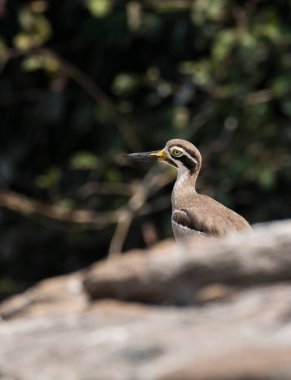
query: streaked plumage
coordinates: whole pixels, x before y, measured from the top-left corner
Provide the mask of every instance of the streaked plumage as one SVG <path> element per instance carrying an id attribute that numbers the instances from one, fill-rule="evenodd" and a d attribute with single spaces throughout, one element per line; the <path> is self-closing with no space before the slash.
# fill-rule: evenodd
<path id="1" fill-rule="evenodd" d="M 196 188 L 196 181 L 201 168 L 202 160 L 199 150 L 194 145 L 187 141 L 178 139 L 168 141 L 164 149 L 160 151 L 141 153 L 135 153 L 128 156 L 136 160 L 158 160 L 175 167 L 178 171 L 177 177 L 172 194 L 172 227 L 176 240 L 180 240 L 190 236 L 197 235 L 221 237 L 232 231 L 239 231 L 245 229 L 250 229 L 249 223 L 240 215 L 208 196 L 197 193 Z"/>

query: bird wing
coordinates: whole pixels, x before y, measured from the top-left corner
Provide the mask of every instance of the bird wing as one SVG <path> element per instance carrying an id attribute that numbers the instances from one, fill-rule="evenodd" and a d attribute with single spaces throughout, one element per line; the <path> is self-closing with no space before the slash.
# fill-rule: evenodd
<path id="1" fill-rule="evenodd" d="M 185 209 L 178 209 L 173 212 L 172 218 L 172 222 L 176 223 L 178 226 L 187 228 L 196 232 L 205 233 L 203 226 L 197 219 L 198 218 L 193 218 L 193 217 L 190 212 L 189 212 Z"/>
<path id="2" fill-rule="evenodd" d="M 203 197 L 203 202 L 196 202 L 189 207 L 176 209 L 173 213 L 172 218 L 173 223 L 175 223 L 180 226 L 185 227 L 193 231 L 213 236 L 223 236 L 231 231 L 238 231 L 244 229 L 250 228 L 248 222 L 240 215 L 211 198 L 206 196 L 200 195 L 200 197 Z"/>

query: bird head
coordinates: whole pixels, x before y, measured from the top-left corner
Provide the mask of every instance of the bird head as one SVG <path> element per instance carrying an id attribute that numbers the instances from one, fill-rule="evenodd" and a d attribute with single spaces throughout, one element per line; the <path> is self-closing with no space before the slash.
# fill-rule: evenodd
<path id="1" fill-rule="evenodd" d="M 199 150 L 191 143 L 185 140 L 177 139 L 172 139 L 174 140 L 169 140 L 165 146 L 162 150 L 129 154 L 127 157 L 133 160 L 140 161 L 163 162 L 176 168 L 180 173 L 188 171 L 191 173 L 197 172 L 200 169 L 202 160 Z"/>

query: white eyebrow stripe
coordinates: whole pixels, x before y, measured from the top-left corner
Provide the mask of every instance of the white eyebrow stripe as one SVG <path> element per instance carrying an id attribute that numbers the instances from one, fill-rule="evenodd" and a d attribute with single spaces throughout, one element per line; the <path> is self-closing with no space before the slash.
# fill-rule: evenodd
<path id="1" fill-rule="evenodd" d="M 198 161 L 192 156 L 182 148 L 178 147 L 173 147 L 173 148 L 182 152 L 183 152 L 183 154 L 192 160 L 197 164 L 198 164 Z"/>

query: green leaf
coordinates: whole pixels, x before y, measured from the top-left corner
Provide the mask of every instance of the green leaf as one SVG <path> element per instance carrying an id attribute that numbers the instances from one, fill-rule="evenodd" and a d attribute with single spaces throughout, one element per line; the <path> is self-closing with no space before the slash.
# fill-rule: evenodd
<path id="1" fill-rule="evenodd" d="M 290 90 L 290 84 L 291 86 L 290 80 L 290 76 L 289 72 L 287 73 L 283 73 L 276 77 L 274 79 L 271 85 L 272 90 L 273 94 L 277 97 L 285 97 L 286 95 Z"/>
<path id="2" fill-rule="evenodd" d="M 209 20 L 213 22 L 221 21 L 224 17 L 227 10 L 227 4 L 228 0 L 197 0 L 193 2 L 192 9 L 192 19 L 195 24 L 201 24 L 206 21 Z"/>
<path id="3" fill-rule="evenodd" d="M 116 76 L 113 83 L 112 88 L 115 93 L 120 95 L 123 94 L 128 94 L 133 93 L 136 89 L 139 83 L 138 77 L 135 75 L 123 73 Z"/>
<path id="4" fill-rule="evenodd" d="M 46 42 L 48 41 L 52 34 L 52 30 L 51 25 L 47 18 L 44 15 L 30 12 L 25 9 L 19 12 L 19 23 L 21 27 L 21 32 L 14 36 L 13 41 L 15 47 L 22 51 L 26 51 L 36 47 L 42 46 Z"/>
<path id="5" fill-rule="evenodd" d="M 234 30 L 230 29 L 223 30 L 219 33 L 214 41 L 212 52 L 213 59 L 216 61 L 220 61 L 224 59 L 229 53 L 233 47 L 236 41 L 236 35 Z"/>
<path id="6" fill-rule="evenodd" d="M 71 158 L 70 163 L 71 167 L 76 170 L 89 170 L 96 169 L 98 165 L 98 161 L 97 157 L 93 154 L 89 152 L 85 151 L 81 152 L 79 152 L 74 156 Z"/>
<path id="7" fill-rule="evenodd" d="M 262 187 L 267 189 L 271 187 L 274 184 L 275 180 L 275 176 L 273 171 L 268 167 L 263 167 L 258 173 L 258 181 L 261 186 Z"/>
<path id="8" fill-rule="evenodd" d="M 61 172 L 59 168 L 53 167 L 52 167 L 45 173 L 37 177 L 35 181 L 36 185 L 41 188 L 47 188 L 45 189 L 51 188 L 57 185 L 61 177 Z"/>
<path id="9" fill-rule="evenodd" d="M 105 176 L 106 180 L 108 180 L 110 182 L 120 182 L 121 180 L 121 172 L 114 168 L 111 168 L 106 171 Z"/>
<path id="10" fill-rule="evenodd" d="M 180 63 L 179 71 L 183 74 L 188 75 L 192 74 L 195 78 L 195 82 L 197 85 L 204 86 L 208 85 L 212 82 L 212 78 L 211 67 L 210 61 L 206 60 L 201 60 L 196 62 L 192 61 L 188 61 Z"/>
<path id="11" fill-rule="evenodd" d="M 56 205 L 59 208 L 63 211 L 66 212 L 72 211 L 75 205 L 75 204 L 73 200 L 69 198 L 64 198 L 60 200 L 59 200 Z"/>
<path id="12" fill-rule="evenodd" d="M 25 71 L 33 71 L 41 69 L 51 73 L 55 73 L 59 71 L 61 66 L 60 65 L 59 61 L 54 57 L 49 55 L 29 55 L 28 57 L 24 58 L 22 62 L 22 66 Z"/>
<path id="13" fill-rule="evenodd" d="M 87 0 L 86 3 L 86 5 L 89 10 L 94 17 L 101 18 L 105 16 L 111 11 L 112 7 L 112 1 L 110 0 Z"/>

